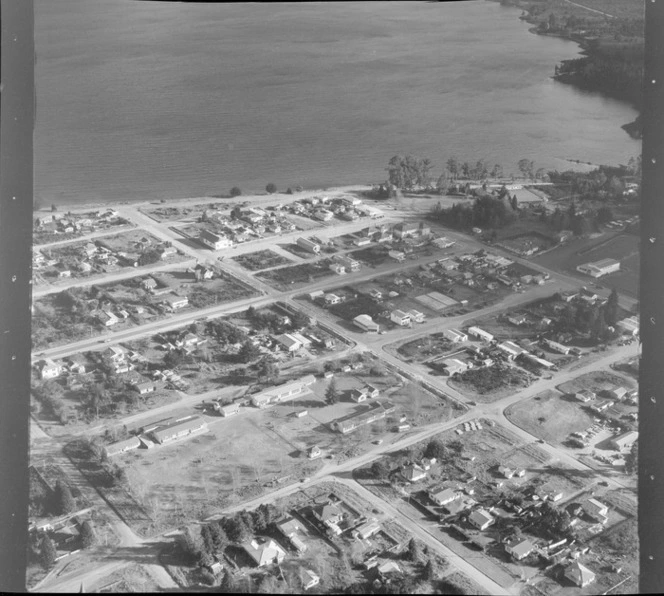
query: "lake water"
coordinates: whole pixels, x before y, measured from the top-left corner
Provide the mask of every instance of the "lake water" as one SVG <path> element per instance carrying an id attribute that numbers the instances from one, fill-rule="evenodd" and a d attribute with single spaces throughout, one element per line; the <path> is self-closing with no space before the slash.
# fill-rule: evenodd
<path id="1" fill-rule="evenodd" d="M 575 43 L 531 34 L 516 10 L 485 1 L 454 3 L 196 4 L 106 0 L 36 0 L 37 118 L 35 137 L 35 194 L 44 202 L 70 203 L 184 197 L 224 193 L 236 184 L 246 192 L 263 190 L 268 181 L 282 189 L 299 184 L 307 188 L 384 181 L 386 161 L 397 152 L 429 157 L 439 172 L 450 155 L 473 162 L 482 157 L 511 171 L 522 156 L 534 160 L 537 167 L 569 169 L 568 159 L 610 164 L 625 163 L 641 149 L 619 126 L 634 119 L 636 111 L 625 104 L 557 83 L 550 78 L 556 62 L 579 55 Z"/>

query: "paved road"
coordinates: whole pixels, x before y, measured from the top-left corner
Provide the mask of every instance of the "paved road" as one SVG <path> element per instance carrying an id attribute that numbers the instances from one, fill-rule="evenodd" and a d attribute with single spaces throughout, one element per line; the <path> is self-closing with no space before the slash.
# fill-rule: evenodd
<path id="1" fill-rule="evenodd" d="M 610 18 L 617 18 L 616 16 L 602 11 L 585 6 L 584 5 L 573 2 L 570 0 L 565 0 L 567 3 L 589 11 L 603 15 Z"/>

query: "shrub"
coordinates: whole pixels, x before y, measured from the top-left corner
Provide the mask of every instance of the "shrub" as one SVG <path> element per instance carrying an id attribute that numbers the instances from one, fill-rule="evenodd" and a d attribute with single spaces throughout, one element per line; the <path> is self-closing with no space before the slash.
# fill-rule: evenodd
<path id="1" fill-rule="evenodd" d="M 239 187 L 235 186 L 230 191 L 230 196 L 233 197 L 239 196 L 242 195 L 242 191 Z"/>
<path id="2" fill-rule="evenodd" d="M 268 183 L 266 186 L 266 191 L 270 194 L 272 194 L 276 192 L 277 190 L 277 188 L 275 184 L 273 183 Z"/>

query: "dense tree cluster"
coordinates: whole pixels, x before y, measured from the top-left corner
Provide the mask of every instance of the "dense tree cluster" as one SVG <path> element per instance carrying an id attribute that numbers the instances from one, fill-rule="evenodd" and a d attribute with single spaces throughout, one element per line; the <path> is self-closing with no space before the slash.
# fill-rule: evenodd
<path id="1" fill-rule="evenodd" d="M 429 216 L 433 219 L 453 228 L 467 230 L 474 227 L 495 229 L 503 227 L 514 221 L 516 217 L 515 210 L 500 199 L 487 196 L 476 198 L 471 206 L 458 203 L 447 209 L 442 208 L 437 204 Z"/>

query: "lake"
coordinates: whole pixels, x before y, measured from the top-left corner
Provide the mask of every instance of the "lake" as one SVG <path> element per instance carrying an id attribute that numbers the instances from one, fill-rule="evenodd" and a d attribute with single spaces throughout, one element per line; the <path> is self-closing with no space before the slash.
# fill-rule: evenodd
<path id="1" fill-rule="evenodd" d="M 246 192 L 261 192 L 269 181 L 281 189 L 298 184 L 308 188 L 383 182 L 387 160 L 396 153 L 410 153 L 433 160 L 437 176 L 450 156 L 473 162 L 483 158 L 516 173 L 519 158 L 534 159 L 536 168 L 570 169 L 569 159 L 608 164 L 625 163 L 640 152 L 640 144 L 619 128 L 637 115 L 631 106 L 551 80 L 556 62 L 578 56 L 579 47 L 570 41 L 530 34 L 518 11 L 492 2 L 416 3 L 195 4 L 107 0 L 36 0 L 35 7 L 37 118 L 35 133 L 35 197 L 46 204 L 163 199 L 225 193 L 236 184 Z"/>

